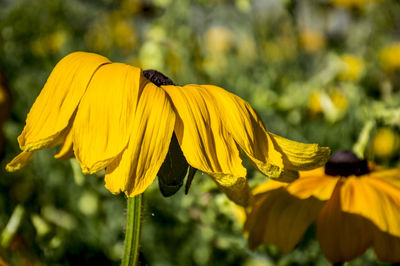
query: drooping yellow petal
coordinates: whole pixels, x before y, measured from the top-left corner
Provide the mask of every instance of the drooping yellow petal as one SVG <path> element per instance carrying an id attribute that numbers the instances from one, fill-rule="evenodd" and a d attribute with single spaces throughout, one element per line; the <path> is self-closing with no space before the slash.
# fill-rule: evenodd
<path id="1" fill-rule="evenodd" d="M 382 261 L 395 263 L 396 262 L 400 262 L 400 238 L 381 231 L 379 229 L 375 228 L 374 233 L 374 249 L 377 256 Z"/>
<path id="2" fill-rule="evenodd" d="M 199 86 L 191 85 L 182 87 L 176 86 L 162 86 L 171 98 L 179 118 L 176 123 L 175 130 L 176 135 L 184 155 L 190 165 L 212 176 L 218 185 L 227 195 L 232 200 L 241 205 L 247 205 L 250 198 L 250 190 L 247 183 L 246 176 L 246 169 L 242 166 L 242 161 L 239 155 L 239 151 L 234 140 L 231 136 L 223 127 L 221 119 L 215 104 L 207 90 Z"/>
<path id="3" fill-rule="evenodd" d="M 323 206 L 324 202 L 314 198 L 302 199 L 297 198 L 287 192 L 285 187 L 280 188 L 263 193 L 264 198 L 259 198 L 264 202 L 252 210 L 256 213 L 252 218 L 253 222 L 248 224 L 249 232 L 249 247 L 253 249 L 261 243 L 277 245 L 284 253 L 290 252 L 299 241 L 306 230 L 317 217 L 320 210 Z"/>
<path id="4" fill-rule="evenodd" d="M 341 194 L 342 210 L 346 212 L 362 216 L 373 222 L 381 231 L 386 232 L 396 237 L 400 237 L 400 189 L 385 180 L 381 178 L 375 178 L 368 175 L 361 177 L 349 177 L 343 186 Z"/>
<path id="5" fill-rule="evenodd" d="M 111 63 L 108 59 L 102 56 L 90 53 L 80 52 L 76 52 L 70 54 L 62 59 L 55 67 L 48 79 L 45 85 L 32 107 L 27 117 L 26 125 L 18 140 L 21 149 L 25 151 L 33 151 L 45 147 L 54 146 L 57 142 L 57 138 L 68 125 L 70 119 L 77 107 L 94 73 L 101 65 Z"/>
<path id="6" fill-rule="evenodd" d="M 79 105 L 73 126 L 73 139 L 75 156 L 80 163 L 84 173 L 95 173 L 105 168 L 117 156 L 125 149 L 128 144 L 134 122 L 133 117 L 137 116 L 136 112 L 138 100 L 143 89 L 144 85 L 147 80 L 142 74 L 140 69 L 135 67 L 119 63 L 113 63 L 101 67 L 94 75 Z"/>
<path id="7" fill-rule="evenodd" d="M 251 206 L 252 206 L 252 210 L 247 216 L 247 218 L 244 227 L 245 232 L 248 232 L 248 245 L 249 249 L 253 250 L 263 243 L 264 233 L 266 229 L 264 216 L 268 211 L 270 207 L 268 204 L 269 201 L 267 199 L 272 195 L 278 192 L 275 192 L 281 188 L 277 188 L 276 190 L 272 190 L 268 193 L 265 193 L 257 195 Z"/>
<path id="8" fill-rule="evenodd" d="M 200 85 L 204 88 L 212 95 L 212 99 L 218 110 L 218 113 L 225 129 L 231 134 L 236 142 L 261 172 L 271 177 L 279 177 L 282 175 L 293 175 L 293 171 L 304 169 L 311 169 L 322 165 L 327 161 L 329 153 L 329 149 L 319 147 L 315 144 L 305 144 L 292 141 L 286 139 L 267 132 L 261 119 L 247 102 L 235 95 L 219 87 L 210 85 Z"/>
<path id="9" fill-rule="evenodd" d="M 330 149 L 326 147 L 319 147 L 318 144 L 307 144 L 294 141 L 287 139 L 271 133 L 269 133 L 274 143 L 275 149 L 283 154 L 283 161 L 285 169 L 296 170 L 294 171 L 305 170 L 310 170 L 319 167 L 323 166 L 327 161 L 329 159 Z"/>
<path id="10" fill-rule="evenodd" d="M 313 196 L 321 200 L 328 200 L 331 196 L 336 184 L 339 179 L 338 177 L 330 176 L 324 174 L 324 168 L 319 168 L 309 171 L 300 171 L 300 177 L 289 185 L 287 189 L 289 193 L 299 198 L 304 199 Z"/>
<path id="11" fill-rule="evenodd" d="M 10 162 L 6 165 L 6 170 L 9 172 L 13 172 L 18 170 L 22 168 L 27 164 L 28 164 L 32 157 L 34 153 L 35 152 L 27 152 L 23 151 L 18 155 Z"/>
<path id="12" fill-rule="evenodd" d="M 317 235 L 321 249 L 327 259 L 334 263 L 344 262 L 355 258 L 363 254 L 368 247 L 372 245 L 372 233 L 371 223 L 366 219 L 359 215 L 343 212 L 341 204 L 341 192 L 343 184 L 348 181 L 342 177 L 338 182 L 335 188 L 331 198 L 322 209 L 318 217 L 317 224 Z"/>
<path id="13" fill-rule="evenodd" d="M 145 86 L 140 96 L 135 114 L 132 118 L 133 124 L 129 137 L 129 142 L 128 146 L 106 169 L 106 177 L 105 175 L 106 187 L 113 193 L 118 193 L 123 190 L 130 197 L 140 194 L 153 182 L 167 154 L 175 123 L 175 114 L 171 105 L 169 98 L 163 90 L 149 81 Z"/>

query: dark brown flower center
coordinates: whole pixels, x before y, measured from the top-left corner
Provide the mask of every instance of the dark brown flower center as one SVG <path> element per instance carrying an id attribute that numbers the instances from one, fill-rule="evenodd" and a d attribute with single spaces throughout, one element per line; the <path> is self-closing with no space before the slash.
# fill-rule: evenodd
<path id="1" fill-rule="evenodd" d="M 174 85 L 174 84 L 171 79 L 170 79 L 163 74 L 155 70 L 150 69 L 148 70 L 144 70 L 143 73 L 145 77 L 153 83 L 158 86 L 165 85 Z"/>
<path id="2" fill-rule="evenodd" d="M 175 132 L 172 136 L 168 152 L 166 157 L 164 161 L 157 174 L 159 182 L 159 188 L 163 196 L 168 197 L 174 195 L 180 188 L 183 184 L 184 178 L 188 175 L 187 182 L 186 180 L 185 194 L 187 194 L 193 178 L 196 171 L 196 169 L 188 165 L 188 164 L 179 145 Z M 144 70 L 143 73 L 146 78 L 157 86 L 166 85 L 174 85 L 171 79 L 170 79 L 163 74 L 155 70 Z M 188 169 L 189 167 L 189 172 L 187 175 Z"/>
<path id="3" fill-rule="evenodd" d="M 326 163 L 325 168 L 325 174 L 333 176 L 343 176 L 348 177 L 346 176 L 354 175 L 358 176 L 366 174 L 370 172 L 368 166 L 367 160 L 362 160 L 357 157 L 352 151 L 337 151 L 331 156 L 330 160 Z"/>

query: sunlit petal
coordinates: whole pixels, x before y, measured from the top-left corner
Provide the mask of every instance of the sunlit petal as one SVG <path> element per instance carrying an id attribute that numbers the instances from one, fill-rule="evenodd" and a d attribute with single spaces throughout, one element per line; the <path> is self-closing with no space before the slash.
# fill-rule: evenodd
<path id="1" fill-rule="evenodd" d="M 27 152 L 23 151 L 18 155 L 10 162 L 6 165 L 6 170 L 10 172 L 13 172 L 18 170 L 22 168 L 27 164 L 28 164 L 32 157 L 34 153 L 35 152 Z"/>
<path id="2" fill-rule="evenodd" d="M 231 135 L 245 153 L 260 171 L 270 177 L 280 177 L 285 170 L 291 174 L 291 172 L 302 169 L 311 169 L 323 165 L 328 158 L 329 152 L 329 148 L 321 148 L 314 144 L 305 144 L 294 142 L 267 132 L 261 119 L 247 102 L 235 95 L 219 87 L 210 85 L 200 85 L 204 88 L 212 95 L 213 104 L 217 107 L 219 115 L 224 127 Z"/>
<path id="3" fill-rule="evenodd" d="M 331 196 L 337 182 L 339 178 L 332 176 L 325 175 L 324 168 L 319 168 L 309 171 L 301 171 L 300 176 L 297 180 L 291 183 L 287 188 L 288 192 L 297 197 L 303 199 L 313 196 L 321 200 L 328 200 Z"/>
<path id="4" fill-rule="evenodd" d="M 254 195 L 263 194 L 268 191 L 277 189 L 281 187 L 287 187 L 288 183 L 284 182 L 281 182 L 273 180 L 270 180 L 258 186 L 253 190 Z"/>
<path id="5" fill-rule="evenodd" d="M 57 138 L 68 125 L 70 119 L 77 107 L 95 71 L 102 65 L 110 62 L 107 58 L 95 54 L 80 52 L 75 52 L 63 58 L 56 66 L 50 75 L 44 87 L 32 107 L 27 117 L 25 128 L 18 138 L 21 149 L 25 151 L 33 151 L 45 147 L 56 145 Z"/>
<path id="6" fill-rule="evenodd" d="M 330 149 L 326 147 L 319 147 L 318 144 L 307 144 L 294 141 L 287 139 L 271 133 L 269 133 L 273 140 L 276 151 L 277 150 L 283 154 L 283 161 L 285 169 L 296 170 L 310 170 L 319 167 L 323 166 L 327 162 L 330 153 Z"/>
<path id="7" fill-rule="evenodd" d="M 199 86 L 191 85 L 182 87 L 176 86 L 162 86 L 171 98 L 179 117 L 176 122 L 175 133 L 185 157 L 190 165 L 212 176 L 222 190 L 235 202 L 242 205 L 246 205 L 249 199 L 249 190 L 246 178 L 246 169 L 242 166 L 242 161 L 239 155 L 239 151 L 234 140 L 223 127 L 219 112 L 207 90 Z"/>
<path id="8" fill-rule="evenodd" d="M 73 126 L 73 135 L 74 151 L 77 159 L 80 163 L 84 173 L 95 173 L 105 168 L 118 155 L 127 147 L 134 121 L 133 117 L 141 114 L 136 114 L 138 99 L 143 90 L 144 84 L 147 80 L 141 73 L 140 69 L 128 65 L 117 63 L 102 66 L 94 75 L 79 105 Z M 161 116 L 154 119 L 160 120 Z"/>
<path id="9" fill-rule="evenodd" d="M 136 111 L 135 116 L 131 117 L 133 124 L 130 134 L 128 147 L 107 167 L 105 179 L 107 189 L 114 193 L 118 193 L 123 190 L 130 198 L 143 192 L 154 180 L 167 154 L 175 123 L 175 115 L 170 102 L 165 92 L 154 84 L 149 82 L 145 86 L 139 100 Z"/>
<path id="10" fill-rule="evenodd" d="M 355 258 L 363 254 L 368 247 L 372 244 L 372 232 L 371 223 L 362 216 L 343 212 L 341 204 L 341 192 L 346 179 L 341 178 L 337 184 L 331 198 L 322 209 L 318 217 L 317 224 L 317 236 L 322 250 L 325 256 L 333 263 L 344 262 Z"/>
<path id="11" fill-rule="evenodd" d="M 382 231 L 398 237 L 400 237 L 400 190 L 386 180 L 381 178 L 374 178 L 368 175 L 361 177 L 349 177 L 346 181 L 342 188 L 341 196 L 342 210 L 346 212 L 360 215 L 370 220 Z"/>

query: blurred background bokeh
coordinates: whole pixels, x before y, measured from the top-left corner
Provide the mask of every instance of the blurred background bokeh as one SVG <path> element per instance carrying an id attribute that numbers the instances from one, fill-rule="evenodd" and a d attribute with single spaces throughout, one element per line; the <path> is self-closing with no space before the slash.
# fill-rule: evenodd
<path id="1" fill-rule="evenodd" d="M 400 3 L 394 0 L 191 0 L 0 0 L 0 143 L 1 155 L 0 176 L 0 266 L 5 261 L 12 265 L 119 265 L 123 246 L 126 201 L 123 195 L 114 196 L 105 189 L 103 175 L 83 176 L 76 160 L 60 162 L 53 159 L 54 150 L 37 152 L 32 163 L 21 171 L 11 174 L 4 172 L 5 164 L 19 152 L 17 137 L 23 129 L 27 113 L 56 63 L 68 53 L 79 50 L 99 53 L 117 62 L 123 62 L 146 69 L 153 68 L 167 75 L 177 84 L 211 84 L 220 86 L 247 100 L 262 117 L 268 130 L 294 140 L 319 143 L 332 149 L 353 149 L 370 160 L 385 166 L 400 166 Z M 275 246 L 264 246 L 252 252 L 247 249 L 246 238 L 242 235 L 243 212 L 226 198 L 209 177 L 199 172 L 194 179 L 189 196 L 180 191 L 172 198 L 162 198 L 156 181 L 145 193 L 141 254 L 142 265 L 261 265 L 324 265 L 328 263 L 321 253 L 312 226 L 292 253 L 283 256 Z M 377 260 L 369 249 L 363 256 L 353 261 L 348 265 L 386 265 Z M 266 178 L 248 166 L 248 177 L 252 186 L 264 182 Z"/>

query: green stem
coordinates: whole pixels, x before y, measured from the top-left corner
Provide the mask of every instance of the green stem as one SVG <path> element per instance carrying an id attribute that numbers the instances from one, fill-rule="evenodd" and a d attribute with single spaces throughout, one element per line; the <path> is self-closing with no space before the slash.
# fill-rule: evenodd
<path id="1" fill-rule="evenodd" d="M 17 206 L 14 210 L 10 218 L 8 223 L 2 232 L 0 237 L 1 247 L 6 248 L 8 247 L 12 239 L 16 233 L 23 219 L 25 214 L 25 210 L 23 206 L 21 205 L 17 205 Z"/>
<path id="2" fill-rule="evenodd" d="M 134 197 L 127 198 L 127 217 L 125 238 L 124 249 L 124 254 L 122 260 L 122 266 L 134 266 L 137 264 L 139 255 L 139 248 L 141 225 L 141 213 L 142 201 L 143 193 Z"/>
<path id="3" fill-rule="evenodd" d="M 370 120 L 366 122 L 363 127 L 356 143 L 353 147 L 353 150 L 356 155 L 360 158 L 363 159 L 364 157 L 364 153 L 369 141 L 371 132 L 374 128 L 375 126 L 375 122 L 374 120 Z"/>

